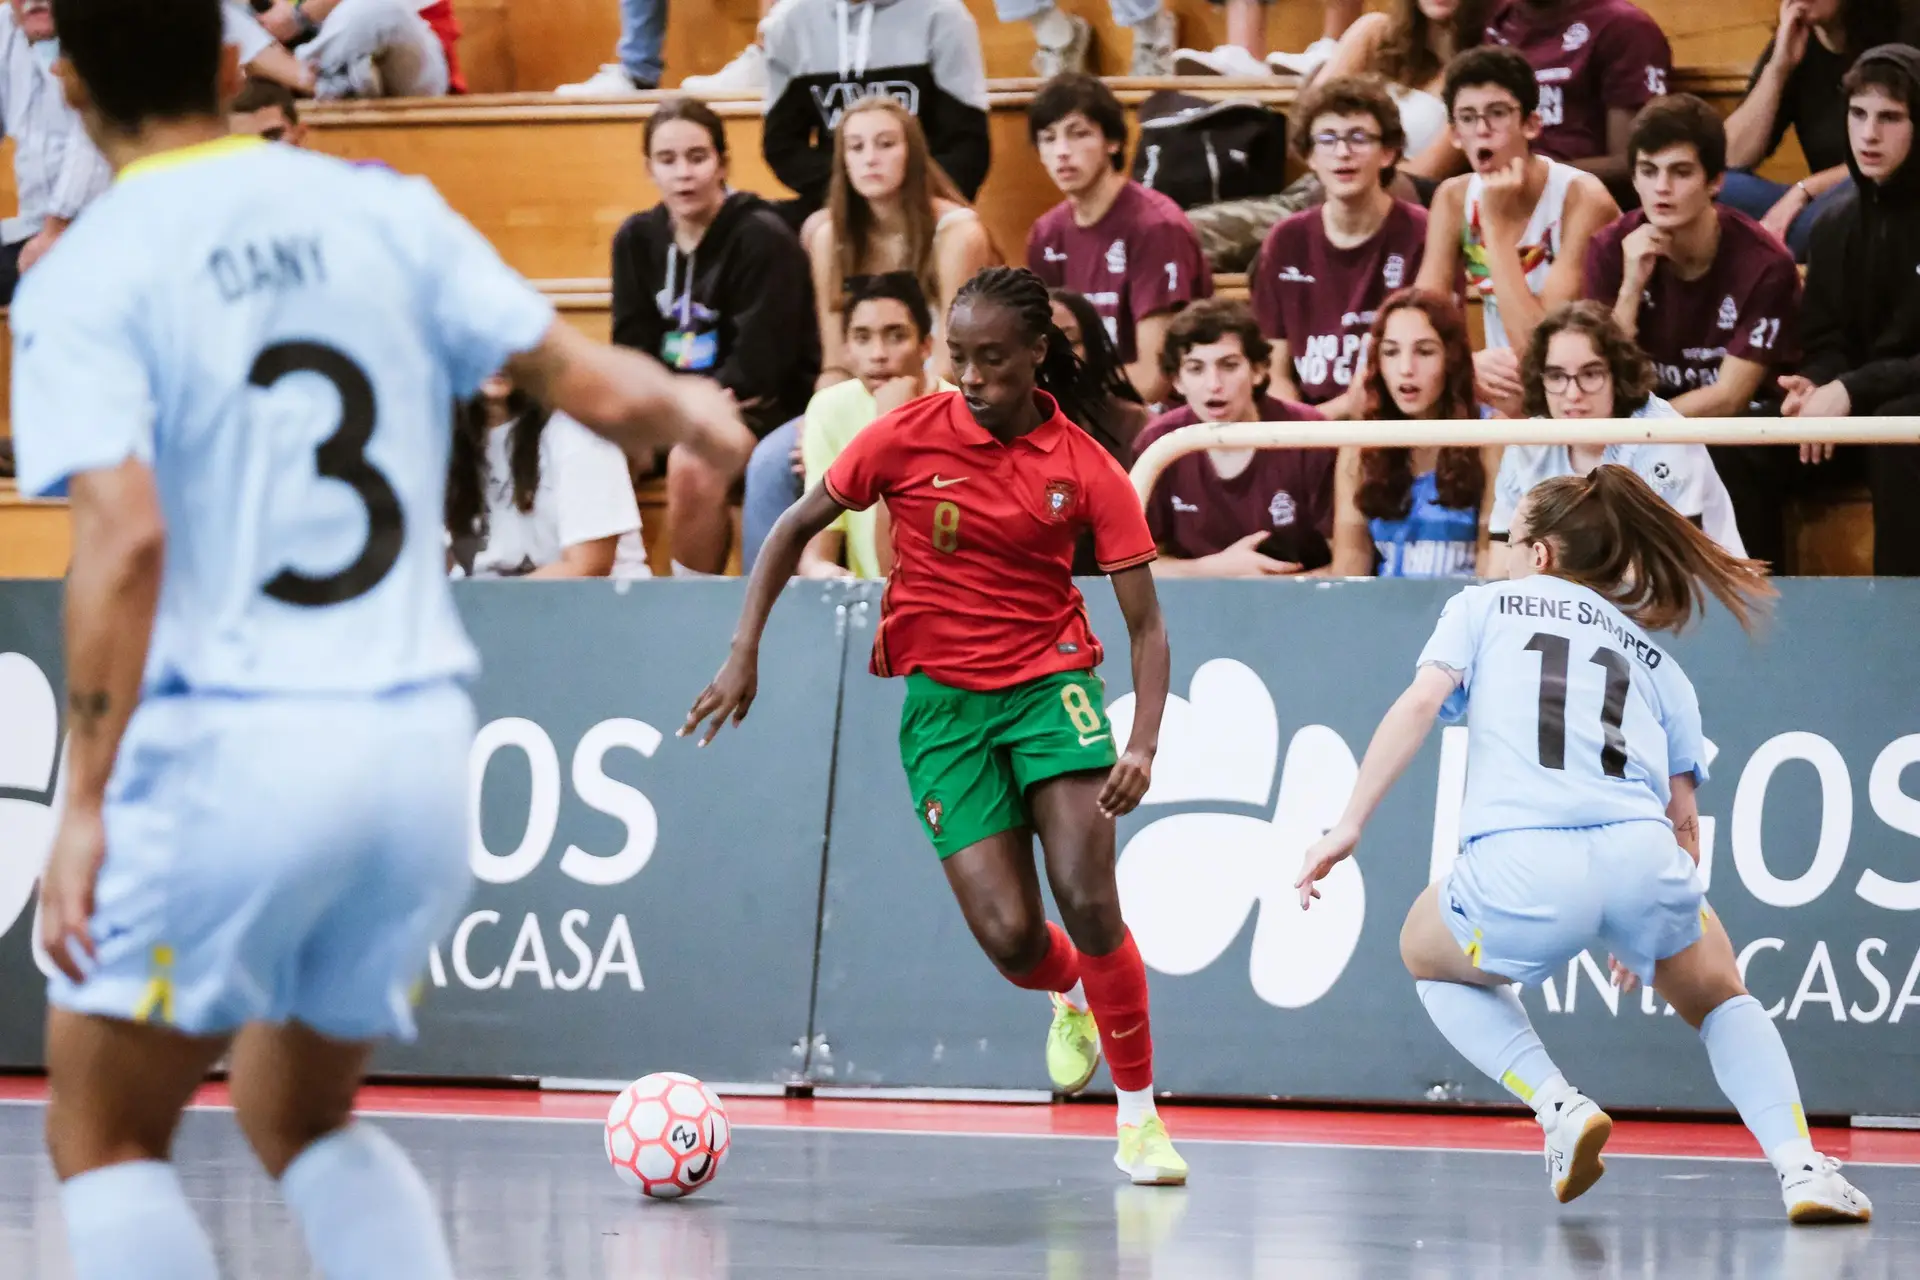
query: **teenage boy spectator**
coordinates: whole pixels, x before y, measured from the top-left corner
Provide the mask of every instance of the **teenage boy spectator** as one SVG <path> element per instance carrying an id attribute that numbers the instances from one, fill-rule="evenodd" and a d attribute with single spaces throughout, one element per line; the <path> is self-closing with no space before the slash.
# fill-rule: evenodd
<path id="1" fill-rule="evenodd" d="M 1223 577 L 1283 576 L 1322 570 L 1330 562 L 1336 449 L 1213 449 L 1180 457 L 1160 475 L 1147 505 L 1147 518 L 1161 555 L 1152 568 L 1156 576 Z M 1186 406 L 1161 416 L 1144 430 L 1136 443 L 1142 451 L 1167 433 L 1195 423 L 1316 420 L 1322 417 L 1315 409 L 1266 396 L 1272 351 L 1246 303 L 1221 299 L 1200 302 L 1182 312 L 1169 328 L 1161 359 L 1167 379 L 1186 401 Z"/>
<path id="2" fill-rule="evenodd" d="M 0 130 L 14 141 L 13 165 L 18 199 L 17 215 L 0 222 L 0 306 L 9 302 L 21 276 L 49 251 L 84 207 L 110 187 L 113 171 L 89 139 L 77 112 L 69 105 L 53 68 L 58 46 L 51 9 L 46 0 L 16 0 L 0 9 Z"/>
<path id="3" fill-rule="evenodd" d="M 1486 349 L 1475 356 L 1476 374 L 1482 400 L 1512 417 L 1522 413 L 1519 358 L 1546 312 L 1579 296 L 1586 252 L 1593 235 L 1620 215 L 1618 206 L 1603 183 L 1593 175 L 1532 151 L 1541 130 L 1539 87 L 1529 63 L 1513 49 L 1489 45 L 1466 51 L 1449 65 L 1443 92 L 1456 145 L 1465 153 L 1471 172 L 1448 180 L 1436 192 L 1429 219 L 1427 248 L 1417 284 L 1422 290 L 1455 297 L 1463 270 L 1467 295 L 1482 300 Z"/>
<path id="4" fill-rule="evenodd" d="M 880 92 L 893 97 L 917 114 L 934 159 L 971 202 L 987 174 L 990 155 L 987 86 L 978 28 L 963 0 L 792 0 L 773 9 L 762 24 L 768 79 L 764 99 L 763 154 L 774 175 L 799 197 L 782 210 L 796 228 L 823 204 L 832 169 L 834 133 L 843 110 L 858 99 Z"/>
<path id="5" fill-rule="evenodd" d="M 1172 200 L 1129 179 L 1124 171 L 1128 136 L 1124 109 L 1110 88 L 1094 77 L 1072 73 L 1052 79 L 1035 98 L 1028 111 L 1029 134 L 1052 181 L 1066 199 L 1036 221 L 1027 239 L 1027 265 L 1051 287 L 1072 289 L 1085 295 L 1100 313 L 1132 383 L 1150 405 L 1165 399 L 1168 387 L 1160 352 L 1168 327 L 1181 306 L 1212 294 L 1212 273 L 1190 221 Z"/>
<path id="6" fill-rule="evenodd" d="M 1424 209 L 1396 199 L 1387 191 L 1406 141 L 1398 107 L 1377 78 L 1355 76 L 1318 82 L 1297 105 L 1294 147 L 1325 190 L 1325 203 L 1281 221 L 1269 232 L 1250 276 L 1251 304 L 1262 331 L 1274 342 L 1272 388 L 1277 397 L 1316 405 L 1328 418 L 1360 417 L 1367 338 L 1381 300 L 1412 283 L 1424 258 L 1428 217 Z"/>
<path id="7" fill-rule="evenodd" d="M 1665 94 L 1672 63 L 1669 42 L 1656 21 L 1629 0 L 1508 0 L 1495 11 L 1487 31 L 1489 41 L 1517 49 L 1534 69 L 1539 86 L 1539 111 L 1542 129 L 1534 149 L 1546 157 L 1574 165 L 1624 187 L 1629 174 L 1627 142 L 1633 115 L 1652 98 Z"/>
<path id="8" fill-rule="evenodd" d="M 1726 132 L 1718 112 L 1700 98 L 1683 94 L 1654 100 L 1635 117 L 1629 148 L 1641 209 L 1626 215 L 1596 235 L 1586 258 L 1585 295 L 1611 307 L 1620 326 L 1654 362 L 1657 395 L 1688 417 L 1729 417 L 1744 414 L 1756 399 L 1776 400 L 1775 378 L 1798 361 L 1797 331 L 1801 289 L 1797 267 L 1781 243 L 1747 215 L 1714 203 L 1724 173 Z"/>
<path id="9" fill-rule="evenodd" d="M 1800 375 L 1782 379 L 1786 417 L 1920 416 L 1920 166 L 1913 157 L 1913 109 L 1920 100 L 1920 48 L 1887 44 L 1863 53 L 1842 84 L 1849 103 L 1850 164 L 1855 188 L 1816 224 L 1812 235 L 1802 327 L 1805 355 Z M 1876 575 L 1920 576 L 1920 445 L 1875 445 L 1866 449 L 1867 473 L 1873 496 Z M 1803 445 L 1802 456 L 1825 457 L 1829 448 Z"/>
<path id="10" fill-rule="evenodd" d="M 1756 62 L 1746 97 L 1727 119 L 1729 173 L 1720 200 L 1758 219 L 1804 262 L 1813 222 L 1850 184 L 1848 165 L 1847 101 L 1839 86 L 1859 52 L 1896 39 L 1900 16 L 1886 0 L 1782 0 L 1778 28 Z M 1773 155 L 1790 129 L 1794 132 L 1811 173 L 1791 186 L 1747 173 Z"/>
<path id="11" fill-rule="evenodd" d="M 230 131 L 237 135 L 254 135 L 270 142 L 282 142 L 295 147 L 304 146 L 307 128 L 300 122 L 295 98 L 289 89 L 275 82 L 250 78 L 229 108 Z"/>

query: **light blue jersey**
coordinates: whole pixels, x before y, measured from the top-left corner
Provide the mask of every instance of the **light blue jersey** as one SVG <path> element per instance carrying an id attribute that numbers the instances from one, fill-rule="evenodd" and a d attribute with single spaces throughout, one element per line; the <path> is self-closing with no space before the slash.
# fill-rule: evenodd
<path id="1" fill-rule="evenodd" d="M 1690 772 L 1705 781 L 1704 741 L 1696 693 L 1672 655 L 1651 642 L 1644 631 L 1592 590 L 1557 577 L 1537 575 L 1517 581 L 1470 585 L 1449 601 L 1419 660 L 1461 673 L 1462 683 L 1441 713 L 1449 722 L 1464 718 L 1470 730 L 1466 795 L 1460 821 L 1462 841 L 1515 829 L 1574 828 L 1666 818 L 1671 776 Z"/>
<path id="2" fill-rule="evenodd" d="M 149 691 L 371 694 L 474 673 L 477 663 L 448 593 L 442 525 L 452 406 L 514 355 L 539 345 L 555 313 L 424 181 L 252 139 L 225 139 L 132 165 L 25 280 L 14 303 L 13 428 L 22 490 L 58 493 L 72 475 L 138 458 L 153 466 L 168 528 L 164 576 L 146 676 Z"/>

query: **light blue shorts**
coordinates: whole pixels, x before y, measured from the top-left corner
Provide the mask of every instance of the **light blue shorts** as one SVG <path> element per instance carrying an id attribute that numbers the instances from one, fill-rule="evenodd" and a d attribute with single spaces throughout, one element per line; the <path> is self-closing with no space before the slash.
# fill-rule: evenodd
<path id="1" fill-rule="evenodd" d="M 1583 828 L 1534 829 L 1499 832 L 1470 841 L 1440 889 L 1439 906 L 1450 933 L 1479 968 L 1530 986 L 1539 984 L 1583 950 L 1600 945 L 1643 980 L 1651 984 L 1655 964 L 1686 949 L 1701 937 L 1706 902 L 1695 864 L 1663 822 L 1638 821 Z"/>
<path id="2" fill-rule="evenodd" d="M 324 1035 L 350 1041 L 413 1036 L 412 995 L 433 945 L 449 928 L 469 893 L 467 783 L 475 716 L 464 689 L 440 683 L 379 697 L 240 697 L 189 695 L 151 697 L 138 708 L 126 733 L 107 794 L 106 849 L 91 926 L 98 962 L 79 985 L 57 974 L 49 983 L 50 1002 L 76 1012 L 169 1025 L 192 1035 L 228 1034 L 249 1021 L 299 1021 Z"/>

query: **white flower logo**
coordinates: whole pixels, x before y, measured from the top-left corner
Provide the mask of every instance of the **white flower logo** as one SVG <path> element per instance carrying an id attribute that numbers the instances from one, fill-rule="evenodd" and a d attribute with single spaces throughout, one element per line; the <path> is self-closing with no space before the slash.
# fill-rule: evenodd
<path id="1" fill-rule="evenodd" d="M 1194 810 L 1163 817 L 1138 832 L 1123 849 L 1117 875 L 1125 914 L 1145 961 L 1161 973 L 1186 976 L 1211 966 L 1240 935 L 1249 913 L 1259 907 L 1249 968 L 1253 990 L 1263 1001 L 1281 1008 L 1303 1008 L 1324 996 L 1343 972 L 1357 944 L 1364 921 L 1365 892 L 1360 869 L 1349 859 L 1322 883 L 1323 899 L 1310 914 L 1301 911 L 1293 885 L 1306 848 L 1336 822 L 1357 778 L 1356 758 L 1340 735 L 1323 724 L 1301 727 L 1290 740 L 1276 798 L 1272 787 L 1279 756 L 1279 723 L 1273 699 L 1257 673 L 1238 661 L 1216 658 L 1195 671 L 1188 699 L 1169 697 L 1155 777 L 1144 804 L 1228 803 L 1263 808 L 1273 799 L 1273 818 Z M 1117 742 L 1127 741 L 1135 708 L 1131 693 L 1115 702 L 1109 712 Z"/>
<path id="2" fill-rule="evenodd" d="M 51 684 L 34 661 L 16 652 L 0 653 L 0 724 L 7 726 L 0 736 L 0 788 L 38 793 L 47 800 L 0 797 L 0 937 L 6 934 L 23 914 L 47 859 L 54 832 L 65 771 L 59 750 L 57 705 Z M 35 933 L 34 954 L 43 971 L 50 968 Z"/>

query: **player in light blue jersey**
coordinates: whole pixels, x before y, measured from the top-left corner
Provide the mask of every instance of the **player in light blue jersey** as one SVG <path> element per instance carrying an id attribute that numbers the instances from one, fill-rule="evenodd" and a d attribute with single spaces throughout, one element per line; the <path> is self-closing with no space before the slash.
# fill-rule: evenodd
<path id="1" fill-rule="evenodd" d="M 453 403 L 502 366 L 521 387 L 632 450 L 683 442 L 724 470 L 743 466 L 752 442 L 724 393 L 578 336 L 424 182 L 226 134 L 223 106 L 239 75 L 221 40 L 221 0 L 55 0 L 65 91 L 119 179 L 28 277 L 14 305 L 13 423 L 22 488 L 70 494 L 74 545 L 66 596 L 69 757 L 64 808 L 41 890 L 40 938 L 61 973 L 50 983 L 48 1132 L 78 1280 L 213 1280 L 215 1256 L 168 1159 L 179 1112 L 228 1049 L 238 1121 L 302 1227 L 319 1271 L 335 1280 L 450 1280 L 451 1256 L 427 1187 L 397 1146 L 350 1114 L 372 1043 L 413 1034 L 409 992 L 467 893 L 467 762 L 474 716 L 462 683 L 476 667 L 446 585 L 442 509 Z"/>
<path id="2" fill-rule="evenodd" d="M 1728 933 L 1706 904 L 1697 869 L 1700 836 L 1694 788 L 1707 777 L 1707 751 L 1695 692 L 1675 660 L 1648 633 L 1681 628 L 1714 595 L 1746 626 L 1771 589 L 1759 564 L 1732 556 L 1671 508 L 1631 469 L 1609 463 L 1584 476 L 1548 479 L 1525 496 L 1509 531 L 1510 580 L 1468 587 L 1448 603 L 1408 687 L 1376 730 L 1342 819 L 1306 853 L 1299 881 L 1303 909 L 1320 893 L 1316 883 L 1353 851 L 1371 814 L 1416 754 L 1436 717 L 1466 719 L 1470 732 L 1460 855 L 1449 875 L 1420 894 L 1402 927 L 1401 952 L 1431 1019 L 1461 1055 L 1533 1108 L 1544 1130 L 1550 1187 L 1564 1204 L 1599 1179 L 1612 1120 L 1559 1073 L 1527 1018 L 1513 984 L 1537 984 L 1588 946 L 1605 945 L 1622 989 L 1647 981 L 1701 1034 L 1717 1081 L 1775 1166 L 1791 1222 L 1866 1222 L 1872 1206 L 1810 1142 L 1794 1072 L 1777 1028 L 1743 985 Z"/>

